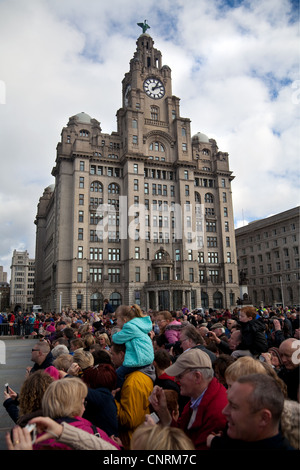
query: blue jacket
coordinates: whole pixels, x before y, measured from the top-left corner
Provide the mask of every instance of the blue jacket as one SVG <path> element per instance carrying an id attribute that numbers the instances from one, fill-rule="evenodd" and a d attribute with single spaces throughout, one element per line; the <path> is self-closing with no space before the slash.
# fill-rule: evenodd
<path id="1" fill-rule="evenodd" d="M 112 335 L 113 342 L 117 344 L 126 344 L 126 351 L 124 359 L 123 366 L 130 367 L 138 367 L 147 365 L 152 363 L 154 359 L 154 351 L 152 342 L 148 334 L 152 329 L 152 319 L 148 316 L 145 317 L 137 317 L 124 324 L 122 330 Z"/>

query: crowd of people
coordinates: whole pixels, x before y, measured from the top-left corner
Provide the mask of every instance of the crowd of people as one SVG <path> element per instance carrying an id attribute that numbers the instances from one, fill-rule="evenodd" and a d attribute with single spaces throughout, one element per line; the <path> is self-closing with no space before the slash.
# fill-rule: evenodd
<path id="1" fill-rule="evenodd" d="M 60 314 L 35 314 L 31 335 L 36 337 L 31 354 L 31 364 L 27 369 L 23 384 L 19 393 L 10 388 L 4 392 L 4 406 L 16 425 L 6 437 L 8 449 L 24 449 L 41 450 L 54 449 L 115 450 L 196 450 L 233 449 L 265 449 L 300 450 L 299 338 L 300 332 L 299 312 L 293 309 L 259 309 L 249 306 L 223 311 L 205 310 L 190 312 L 185 306 L 179 311 L 144 311 L 137 305 L 118 307 L 114 313 L 108 305 L 101 313 L 65 310 Z M 36 434 L 34 440 L 27 427 L 28 423 L 35 425 Z"/>

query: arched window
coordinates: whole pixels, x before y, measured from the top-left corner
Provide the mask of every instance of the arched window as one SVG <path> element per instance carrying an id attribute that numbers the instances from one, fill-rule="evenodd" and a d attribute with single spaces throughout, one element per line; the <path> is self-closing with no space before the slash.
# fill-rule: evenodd
<path id="1" fill-rule="evenodd" d="M 149 150 L 157 152 L 165 152 L 165 149 L 162 143 L 157 141 L 156 142 L 152 142 L 149 146 Z"/>
<path id="2" fill-rule="evenodd" d="M 118 306 L 122 304 L 122 297 L 120 293 L 116 292 L 115 292 L 111 294 L 110 298 L 110 302 L 112 306 L 114 309 L 115 310 Z"/>
<path id="3" fill-rule="evenodd" d="M 89 131 L 88 131 L 84 129 L 83 129 L 81 130 L 80 131 L 80 136 L 83 137 L 88 137 L 89 135 Z"/>
<path id="4" fill-rule="evenodd" d="M 208 203 L 212 203 L 214 202 L 214 198 L 212 194 L 210 193 L 206 193 L 205 196 L 205 202 Z"/>
<path id="5" fill-rule="evenodd" d="M 155 260 L 169 260 L 170 258 L 169 254 L 165 250 L 161 249 L 155 253 Z"/>
<path id="6" fill-rule="evenodd" d="M 95 181 L 91 183 L 90 190 L 92 192 L 101 192 L 101 193 L 103 192 L 103 188 L 102 184 L 98 181 Z"/>
<path id="7" fill-rule="evenodd" d="M 118 184 L 116 183 L 111 183 L 110 185 L 109 183 L 108 189 L 108 193 L 113 194 L 119 194 L 120 192 L 120 188 Z"/>
<path id="8" fill-rule="evenodd" d="M 201 202 L 201 197 L 199 193 L 197 192 L 195 192 L 195 202 L 200 204 Z"/>

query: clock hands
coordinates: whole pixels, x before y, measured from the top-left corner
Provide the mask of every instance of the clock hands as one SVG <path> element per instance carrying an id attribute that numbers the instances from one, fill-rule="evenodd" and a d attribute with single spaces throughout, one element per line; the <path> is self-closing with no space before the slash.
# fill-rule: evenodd
<path id="1" fill-rule="evenodd" d="M 161 81 L 160 83 L 159 79 L 154 87 L 152 87 L 152 91 L 161 86 L 162 86 Z"/>

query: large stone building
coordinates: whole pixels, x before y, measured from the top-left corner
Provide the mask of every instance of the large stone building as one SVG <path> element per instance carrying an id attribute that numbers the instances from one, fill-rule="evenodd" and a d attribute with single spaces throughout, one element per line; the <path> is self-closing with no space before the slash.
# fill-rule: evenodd
<path id="1" fill-rule="evenodd" d="M 29 257 L 29 253 L 26 251 L 22 251 L 14 250 L 13 253 L 11 267 L 10 296 L 10 306 L 12 310 L 20 310 L 24 312 L 30 312 L 33 305 L 35 270 L 35 260 Z"/>
<path id="2" fill-rule="evenodd" d="M 239 271 L 242 285 L 246 286 L 250 300 L 255 305 L 274 305 L 295 306 L 300 304 L 299 289 L 300 269 L 299 254 L 299 206 L 267 218 L 252 222 L 235 230 Z"/>
<path id="3" fill-rule="evenodd" d="M 231 189 L 232 173 L 229 169 L 228 153 L 219 151 L 216 141 L 199 132 L 191 136 L 190 119 L 180 116 L 180 99 L 172 94 L 171 68 L 162 64 L 162 53 L 155 48 L 153 39 L 145 32 L 137 39 L 135 52 L 122 83 L 122 108 L 117 111 L 117 131 L 110 134 L 102 133 L 99 121 L 82 112 L 70 117 L 67 126 L 63 128 L 57 148 L 57 159 L 52 172 L 56 185 L 47 187 L 39 201 L 36 219 L 36 260 L 35 303 L 49 310 L 57 310 L 61 307 L 98 310 L 103 306 L 103 299 L 108 298 L 113 305 L 137 303 L 147 309 L 177 309 L 185 305 L 191 308 L 199 307 L 228 308 L 235 306 L 239 292 Z"/>

